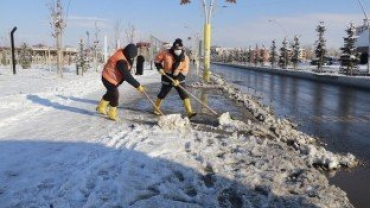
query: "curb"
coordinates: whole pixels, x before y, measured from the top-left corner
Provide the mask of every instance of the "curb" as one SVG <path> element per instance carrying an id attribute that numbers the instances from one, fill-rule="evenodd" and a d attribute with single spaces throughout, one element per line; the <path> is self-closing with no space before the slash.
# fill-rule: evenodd
<path id="1" fill-rule="evenodd" d="M 269 68 L 261 67 L 247 66 L 235 64 L 215 63 L 211 63 L 213 64 L 225 66 L 231 66 L 237 68 L 246 69 L 274 74 L 293 77 L 324 83 L 328 83 L 338 85 L 353 87 L 364 89 L 370 89 L 370 78 L 361 76 L 354 76 L 356 77 L 348 76 L 342 76 L 326 74 L 322 74 L 304 71 L 296 71 L 283 69 Z"/>

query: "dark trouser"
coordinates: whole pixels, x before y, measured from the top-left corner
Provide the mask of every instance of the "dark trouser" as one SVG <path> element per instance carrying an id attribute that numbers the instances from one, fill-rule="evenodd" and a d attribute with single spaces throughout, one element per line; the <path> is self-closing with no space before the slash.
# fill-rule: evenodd
<path id="1" fill-rule="evenodd" d="M 143 63 L 137 63 L 136 70 L 135 76 L 136 75 L 143 75 Z"/>
<path id="2" fill-rule="evenodd" d="M 103 97 L 104 100 L 109 101 L 109 105 L 113 107 L 117 107 L 118 105 L 119 98 L 119 94 L 118 87 L 121 83 L 120 84 L 116 86 L 112 84 L 108 81 L 106 79 L 102 78 L 103 85 L 104 85 L 107 90 Z"/>
<path id="3" fill-rule="evenodd" d="M 167 77 L 163 76 L 162 77 L 162 86 L 160 91 L 158 95 L 158 99 L 159 99 L 163 100 L 168 94 L 171 90 L 173 86 L 177 91 L 181 99 L 183 100 L 188 98 L 188 94 L 182 89 L 178 86 L 176 87 L 175 88 L 172 84 L 172 80 L 171 82 Z M 185 82 L 185 76 L 181 76 L 181 74 L 178 79 L 180 82 L 180 86 L 182 86 L 184 88 L 186 87 Z"/>

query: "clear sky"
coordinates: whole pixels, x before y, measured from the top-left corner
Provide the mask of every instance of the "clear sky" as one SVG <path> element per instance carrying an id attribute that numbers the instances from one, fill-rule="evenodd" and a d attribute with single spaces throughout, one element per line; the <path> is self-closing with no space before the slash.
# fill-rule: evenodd
<path id="1" fill-rule="evenodd" d="M 320 21 L 324 21 L 327 28 L 326 35 L 328 47 L 340 47 L 343 43 L 344 29 L 351 23 L 362 24 L 364 16 L 361 9 L 356 0 L 237 0 L 237 4 L 226 4 L 224 0 L 215 0 L 216 4 L 213 14 L 212 21 L 213 34 L 211 43 L 227 47 L 242 47 L 255 46 L 256 44 L 270 46 L 271 40 L 276 39 L 277 43 L 281 43 L 286 31 L 289 39 L 293 39 L 294 35 L 301 35 L 301 45 L 312 45 L 317 38 L 315 29 Z M 114 26 L 120 20 L 122 28 L 122 42 L 128 41 L 125 37 L 125 31 L 130 25 L 134 25 L 137 31 L 136 40 L 147 40 L 150 34 L 164 40 L 172 42 L 176 37 L 185 38 L 201 31 L 204 20 L 201 0 L 192 0 L 191 4 L 181 6 L 178 0 L 63 0 L 64 11 L 67 22 L 64 41 L 67 45 L 77 46 L 78 41 L 82 37 L 86 38 L 86 31 L 89 31 L 91 43 L 96 21 L 100 30 L 100 38 L 105 34 L 109 36 L 111 44 L 113 40 Z M 47 5 L 51 0 L 1 0 L 0 7 L 0 45 L 4 45 L 4 41 L 7 41 L 9 31 L 15 26 L 19 27 L 16 33 L 17 42 L 53 44 L 49 22 L 50 12 Z M 370 0 L 362 0 L 366 11 L 370 13 Z"/>

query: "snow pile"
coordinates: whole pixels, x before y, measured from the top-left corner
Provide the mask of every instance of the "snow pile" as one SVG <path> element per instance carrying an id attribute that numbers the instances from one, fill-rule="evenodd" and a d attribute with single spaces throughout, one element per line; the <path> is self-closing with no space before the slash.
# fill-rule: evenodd
<path id="1" fill-rule="evenodd" d="M 243 103 L 244 107 L 258 120 L 262 122 L 265 122 L 270 120 L 274 120 L 273 114 L 270 110 L 270 108 L 261 104 L 254 98 L 250 95 L 242 92 L 241 91 L 218 76 L 214 74 L 211 78 L 213 82 L 215 82 L 223 91 L 230 99 Z"/>
<path id="2" fill-rule="evenodd" d="M 222 89 L 228 94 L 230 98 L 243 103 L 247 110 L 248 110 L 254 115 L 256 119 L 262 122 L 262 124 L 252 124 L 249 120 L 247 125 L 244 122 L 231 119 L 229 113 L 225 113 L 219 117 L 219 128 L 228 131 L 240 131 L 247 132 L 259 137 L 266 138 L 272 138 L 285 143 L 300 151 L 309 164 L 322 167 L 329 170 L 334 170 L 343 167 L 347 167 L 351 168 L 357 165 L 358 161 L 352 154 L 342 155 L 332 153 L 319 146 L 318 145 L 318 140 L 296 130 L 291 122 L 285 119 L 276 119 L 269 111 L 269 109 L 260 104 L 250 96 L 242 92 L 229 84 L 217 76 L 213 76 L 212 79 L 217 85 L 222 86 Z"/>
<path id="3" fill-rule="evenodd" d="M 244 122 L 237 120 L 232 119 L 229 112 L 225 112 L 227 113 L 223 113 L 218 119 L 219 127 L 220 128 L 227 131 L 240 131 L 249 129 L 247 125 Z"/>
<path id="4" fill-rule="evenodd" d="M 321 146 L 318 145 L 319 141 L 316 139 L 309 136 L 308 135 L 293 128 L 289 121 L 284 119 L 282 120 L 278 119 L 275 121 L 269 121 L 270 125 L 269 129 L 275 134 L 280 141 L 284 142 L 289 145 L 300 151 L 302 155 L 306 155 L 306 159 L 313 165 L 321 166 L 326 169 L 331 170 L 338 169 L 342 167 L 352 168 L 358 165 L 358 160 L 352 154 L 348 153 L 345 155 L 335 154 L 331 152 L 327 151 Z"/>
<path id="5" fill-rule="evenodd" d="M 344 167 L 353 168 L 358 164 L 358 160 L 351 154 L 343 155 L 335 154 L 331 152 L 327 151 L 323 147 L 319 146 L 315 143 L 315 139 L 307 136 L 302 133 L 295 130 L 291 130 L 296 132 L 297 137 L 293 138 L 287 137 L 288 139 L 285 138 L 275 137 L 275 140 L 283 142 L 287 144 L 300 152 L 302 158 L 306 160 L 308 164 L 321 167 L 328 170 L 335 170 Z M 249 125 L 241 121 L 231 119 L 229 113 L 223 113 L 219 118 L 219 127 L 217 128 L 230 132 L 247 132 L 252 134 L 261 138 L 272 138 L 271 136 L 263 127 L 249 123 Z M 301 137 L 297 135 L 301 133 Z"/>
<path id="6" fill-rule="evenodd" d="M 188 86 L 195 88 L 202 88 L 213 89 L 222 88 L 218 85 L 213 83 L 211 83 L 197 82 L 193 82 Z"/>
<path id="7" fill-rule="evenodd" d="M 183 118 L 182 118 L 181 114 L 173 114 L 169 115 L 161 116 L 158 121 L 158 124 L 162 129 L 167 130 L 187 130 L 191 129 L 191 126 L 190 121 L 187 117 Z"/>

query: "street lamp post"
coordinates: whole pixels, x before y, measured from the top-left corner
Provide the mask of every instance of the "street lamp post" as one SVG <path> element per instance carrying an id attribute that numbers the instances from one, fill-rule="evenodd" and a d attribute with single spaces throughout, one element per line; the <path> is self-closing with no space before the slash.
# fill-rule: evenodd
<path id="1" fill-rule="evenodd" d="M 210 52 L 211 46 L 211 25 L 212 9 L 214 5 L 214 0 L 210 0 L 209 6 L 207 8 L 207 4 L 206 0 L 203 0 L 202 5 L 203 5 L 204 13 L 204 54 L 203 58 L 204 62 L 204 68 L 203 79 L 205 82 L 209 82 L 211 73 L 210 68 L 210 58 L 211 50 Z M 182 2 L 179 4 L 185 4 L 190 3 L 190 0 L 183 0 L 179 1 Z M 226 0 L 226 2 L 232 3 L 236 3 L 236 0 Z"/>
<path id="2" fill-rule="evenodd" d="M 211 71 L 210 70 L 210 58 L 211 50 L 210 52 L 211 46 L 211 19 L 213 4 L 214 0 L 212 0 L 210 1 L 210 5 L 207 12 L 206 0 L 203 0 L 203 5 L 205 17 L 204 22 L 204 58 L 203 56 L 204 62 L 204 67 L 203 78 L 205 82 L 209 82 L 210 80 Z"/>
<path id="3" fill-rule="evenodd" d="M 287 48 L 285 49 L 287 49 L 285 53 L 285 56 L 286 64 L 285 68 L 287 68 L 288 62 L 288 58 L 289 42 L 289 37 L 287 32 L 283 25 L 281 24 L 276 20 L 275 20 L 269 19 L 271 20 L 267 20 L 271 23 L 274 23 L 281 28 L 285 35 L 285 37 L 283 43 L 286 42 Z"/>
<path id="4" fill-rule="evenodd" d="M 268 20 L 268 22 L 273 23 L 274 23 L 280 27 L 284 33 L 287 38 L 288 40 L 289 38 L 288 33 L 287 32 L 283 25 L 278 22 L 279 21 L 274 20 L 270 20 L 272 19 Z"/>
<path id="5" fill-rule="evenodd" d="M 370 21 L 368 17 L 366 12 L 365 11 L 364 7 L 361 1 L 359 0 L 357 0 L 357 1 L 361 8 L 364 14 L 365 18 L 365 23 L 367 26 L 368 32 L 369 32 L 368 49 L 368 54 L 367 69 L 367 73 L 370 74 Z"/>

